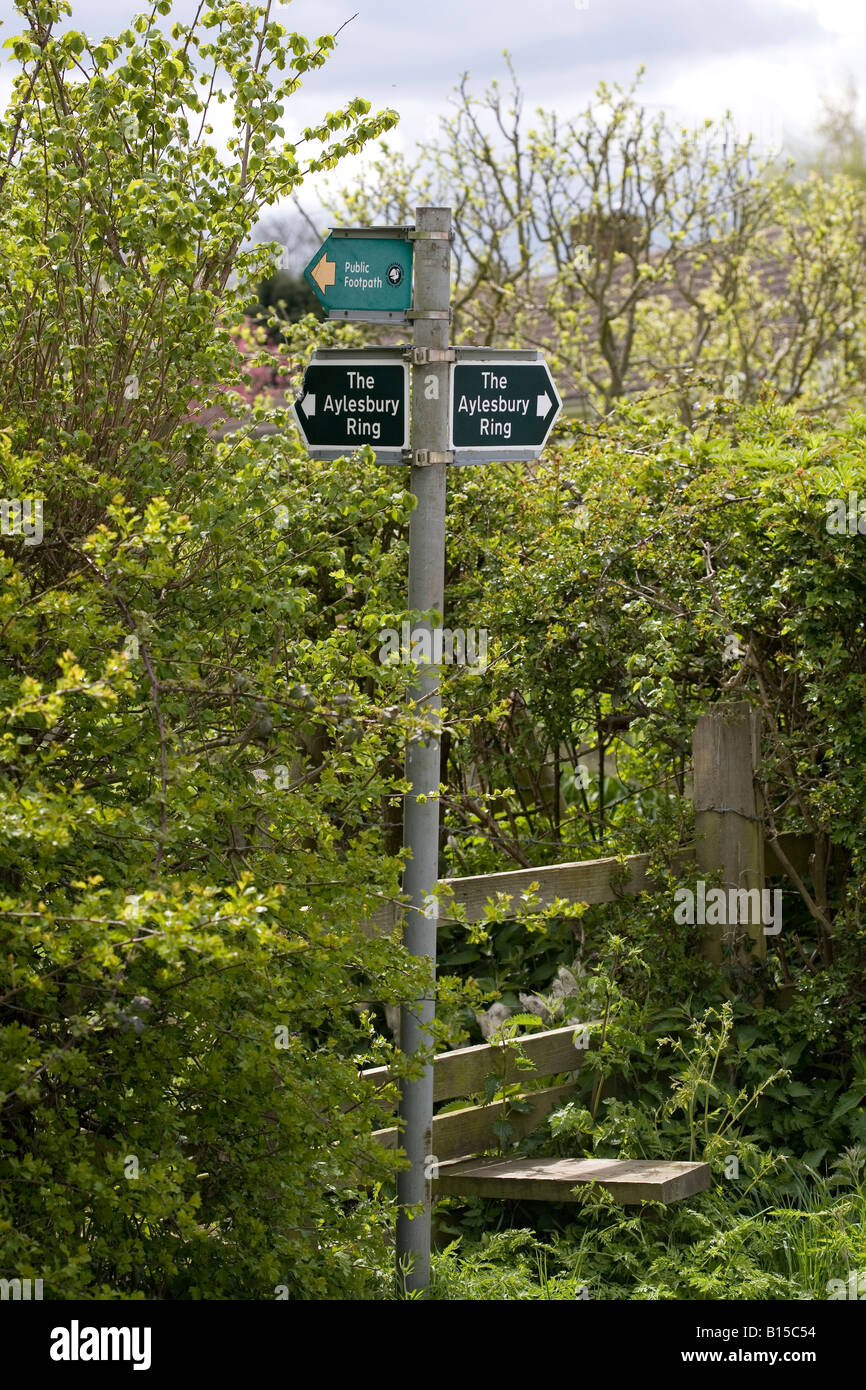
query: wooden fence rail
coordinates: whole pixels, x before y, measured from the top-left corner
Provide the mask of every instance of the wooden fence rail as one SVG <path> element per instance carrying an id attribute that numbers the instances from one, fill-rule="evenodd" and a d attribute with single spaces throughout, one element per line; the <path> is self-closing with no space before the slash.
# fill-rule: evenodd
<path id="1" fill-rule="evenodd" d="M 693 795 L 698 835 L 696 845 L 675 848 L 670 857 L 673 871 L 699 868 L 708 872 L 721 871 L 724 885 L 731 888 L 762 888 L 765 876 L 784 876 L 786 860 L 798 874 L 807 874 L 813 847 L 812 836 L 796 833 L 780 835 L 777 840 L 766 837 L 757 815 L 754 782 L 757 766 L 759 729 L 757 714 L 744 702 L 715 706 L 699 720 L 695 730 Z M 527 909 L 522 896 L 532 893 L 532 910 L 542 910 L 558 900 L 573 904 L 601 904 L 660 890 L 661 885 L 650 878 L 648 853 L 510 870 L 485 875 L 443 879 L 438 918 L 441 925 L 458 919 L 452 908 L 463 909 L 468 924 L 483 920 L 487 904 L 509 896 L 514 916 Z M 401 920 L 403 908 L 399 900 L 386 903 L 362 928 L 370 936 L 391 933 Z M 721 929 L 707 929 L 707 954 L 713 960 L 721 960 Z M 762 932 L 753 932 L 761 950 L 765 946 Z M 775 854 L 777 844 L 784 858 Z"/>
<path id="2" fill-rule="evenodd" d="M 501 894 L 511 895 L 515 912 L 525 910 L 519 896 L 529 891 L 531 884 L 537 884 L 533 910 L 541 910 L 557 900 L 590 905 L 612 902 L 644 892 L 657 892 L 660 886 L 648 877 L 649 854 L 637 854 L 619 859 L 614 857 L 521 869 L 471 877 L 440 880 L 444 892 L 439 913 L 440 925 L 458 920 L 456 914 L 449 911 L 449 904 L 466 908 L 466 922 L 482 921 L 486 904 Z M 778 845 L 798 873 L 808 874 L 814 836 L 793 832 L 778 836 Z M 363 926 L 369 936 L 388 934 L 400 922 L 403 909 L 401 903 L 394 901 L 388 903 Z M 786 872 L 775 852 L 773 839 L 764 839 L 765 871 L 767 877 L 784 877 Z M 696 861 L 695 846 L 679 848 L 672 860 L 672 867 L 690 868 Z"/>

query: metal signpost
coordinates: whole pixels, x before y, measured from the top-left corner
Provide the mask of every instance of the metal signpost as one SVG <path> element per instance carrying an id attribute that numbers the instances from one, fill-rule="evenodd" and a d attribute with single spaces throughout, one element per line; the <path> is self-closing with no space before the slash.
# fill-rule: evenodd
<path id="1" fill-rule="evenodd" d="M 408 606 L 411 611 L 444 615 L 446 472 L 449 465 L 538 458 L 562 404 L 543 357 L 538 352 L 449 347 L 451 212 L 449 208 L 417 208 L 415 227 L 334 230 L 303 272 L 331 318 L 414 324 L 412 348 L 329 349 L 315 352 L 293 411 L 312 457 L 335 459 L 365 444 L 372 447 L 380 463 L 408 463 L 416 505 L 410 517 Z M 422 998 L 401 1008 L 401 1048 L 410 1057 L 432 1043 L 437 924 L 441 704 L 437 666 L 420 664 L 411 698 L 427 727 L 407 744 L 403 844 L 410 852 L 402 884 L 407 903 L 403 939 L 409 953 L 427 962 L 428 987 Z M 433 1175 L 436 1161 L 433 1144 L 433 1063 L 429 1063 L 417 1081 L 403 1081 L 400 1100 L 401 1142 L 411 1166 L 398 1174 L 397 1258 L 406 1291 L 420 1291 L 429 1285 Z M 411 418 L 407 448 L 408 363 L 412 363 Z M 417 623 L 431 632 L 430 651 L 435 650 L 430 619 Z"/>
<path id="2" fill-rule="evenodd" d="M 419 208 L 416 215 L 417 251 L 414 319 L 410 489 L 418 502 L 410 517 L 408 606 L 411 611 L 444 613 L 446 478 L 449 393 L 450 255 L 451 209 Z M 424 998 L 401 1009 L 401 1048 L 408 1056 L 432 1044 L 437 927 L 435 893 L 438 875 L 440 755 L 439 716 L 440 712 L 439 673 L 435 666 L 419 666 L 418 684 L 411 694 L 419 711 L 431 721 L 430 735 L 407 743 L 405 771 L 410 790 L 405 795 L 403 844 L 412 853 L 404 872 L 403 889 L 410 902 L 406 912 L 403 939 L 409 953 L 428 960 L 429 989 Z M 418 1081 L 403 1081 L 399 1113 L 404 1125 L 401 1143 L 412 1166 L 398 1173 L 397 1258 L 407 1291 L 423 1290 L 429 1284 L 433 1162 L 433 1066 L 430 1062 Z M 421 1205 L 421 1213 L 410 1219 L 406 1208 Z"/>

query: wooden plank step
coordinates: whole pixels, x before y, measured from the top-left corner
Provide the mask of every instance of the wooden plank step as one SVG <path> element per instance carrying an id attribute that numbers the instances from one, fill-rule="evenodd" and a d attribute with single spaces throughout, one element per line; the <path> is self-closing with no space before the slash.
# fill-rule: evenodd
<path id="1" fill-rule="evenodd" d="M 473 1154 L 481 1154 L 490 1149 L 499 1147 L 493 1128 L 493 1124 L 507 1118 L 515 1139 L 522 1138 L 529 1134 L 555 1109 L 574 1096 L 574 1083 L 570 1083 L 529 1093 L 518 1097 L 530 1107 L 525 1111 L 515 1111 L 511 1107 L 516 1097 L 482 1106 L 471 1106 L 433 1116 L 432 1153 L 440 1162 Z M 387 1148 L 397 1148 L 401 1140 L 397 1126 L 373 1132 L 372 1139 Z"/>
<path id="2" fill-rule="evenodd" d="M 575 1201 L 578 1197 L 573 1188 L 597 1181 L 621 1203 L 634 1204 L 646 1201 L 674 1202 L 708 1189 L 711 1184 L 710 1164 L 697 1162 L 555 1158 L 536 1158 L 485 1160 L 472 1159 L 440 1164 L 434 1187 L 436 1196 L 475 1196 L 522 1200 Z"/>
<path id="3" fill-rule="evenodd" d="M 474 1045 L 437 1055 L 434 1060 L 434 1103 L 466 1096 L 482 1091 L 487 1076 L 501 1074 L 505 1082 L 521 1082 L 579 1069 L 585 1057 L 585 1049 L 577 1049 L 574 1040 L 586 1030 L 599 1028 L 600 1024 L 594 1021 L 587 1024 L 570 1024 L 565 1027 L 533 1034 L 528 1033 L 503 1043 Z M 383 1089 L 392 1081 L 392 1073 L 388 1067 L 365 1069 L 361 1075 Z M 518 1068 L 514 1061 L 522 1053 L 533 1062 L 532 1068 Z"/>

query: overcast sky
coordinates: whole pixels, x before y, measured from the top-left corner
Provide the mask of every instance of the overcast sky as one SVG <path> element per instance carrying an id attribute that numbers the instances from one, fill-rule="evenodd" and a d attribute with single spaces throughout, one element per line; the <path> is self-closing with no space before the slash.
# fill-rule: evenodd
<path id="1" fill-rule="evenodd" d="M 331 31 L 355 14 L 340 37 L 338 50 L 322 71 L 313 74 L 286 113 L 290 128 L 307 123 L 352 95 L 363 95 L 377 107 L 392 105 L 402 114 L 396 142 L 408 146 L 425 137 L 460 73 L 468 69 L 477 88 L 504 74 L 502 50 L 510 50 L 530 107 L 543 104 L 569 116 L 582 107 L 600 80 L 628 82 L 641 63 L 647 68 L 641 92 L 647 105 L 664 107 L 687 122 L 722 114 L 728 106 L 742 124 L 772 142 L 780 136 L 803 138 L 812 131 L 820 109 L 820 93 L 841 89 L 850 74 L 863 91 L 862 110 L 866 117 L 866 0 L 430 0 L 296 0 L 275 7 L 283 23 L 311 37 Z M 92 36 L 116 31 L 145 6 L 125 0 L 72 0 L 74 24 Z M 1 40 L 21 27 L 11 0 L 0 0 Z M 194 0 L 176 0 L 173 16 L 187 20 L 195 10 Z M 8 57 L 4 56 L 5 72 L 0 77 L 0 101 L 9 99 Z"/>

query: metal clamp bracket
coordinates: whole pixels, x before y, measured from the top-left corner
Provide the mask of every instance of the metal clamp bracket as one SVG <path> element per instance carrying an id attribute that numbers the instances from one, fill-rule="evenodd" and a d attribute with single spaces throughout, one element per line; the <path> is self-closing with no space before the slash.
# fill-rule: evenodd
<path id="1" fill-rule="evenodd" d="M 384 239 L 391 240 L 395 239 L 407 240 L 414 239 L 415 229 L 413 224 L 399 226 L 376 226 L 360 228 L 348 227 L 333 227 L 329 229 L 329 236 L 338 239 L 344 238 Z"/>
<path id="2" fill-rule="evenodd" d="M 422 310 L 410 309 L 406 311 L 406 318 L 411 321 L 418 320 L 426 320 L 451 321 L 451 310 Z"/>
<path id="3" fill-rule="evenodd" d="M 453 241 L 453 233 L 449 231 L 438 230 L 436 231 L 418 231 L 413 229 L 406 233 L 406 239 L 411 241 L 422 240 L 434 241 L 439 240 Z"/>
<path id="4" fill-rule="evenodd" d="M 403 461 L 416 467 L 427 467 L 432 465 L 453 463 L 454 457 L 453 451 L 412 450 L 410 449 L 403 452 Z"/>
<path id="5" fill-rule="evenodd" d="M 413 347 L 406 349 L 403 355 L 405 360 L 416 366 L 426 365 L 432 363 L 451 363 L 456 361 L 456 354 L 455 349 L 451 347 L 442 349 L 423 347 Z"/>

